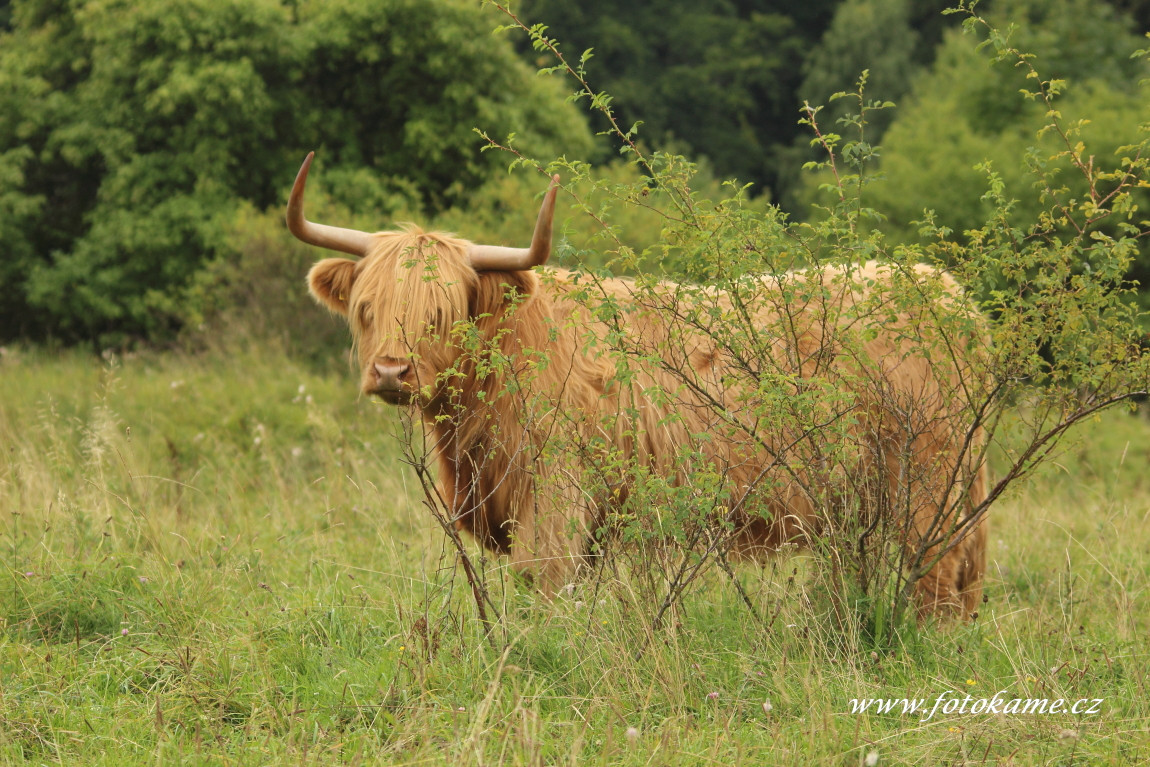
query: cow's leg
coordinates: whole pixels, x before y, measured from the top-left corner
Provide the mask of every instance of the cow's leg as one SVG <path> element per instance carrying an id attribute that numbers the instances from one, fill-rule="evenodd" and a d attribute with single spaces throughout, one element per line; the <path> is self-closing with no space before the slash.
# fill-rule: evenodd
<path id="1" fill-rule="evenodd" d="M 985 544 L 987 524 L 983 521 L 965 533 L 961 541 L 941 558 L 930 571 L 917 582 L 915 591 L 920 617 L 931 615 L 970 618 L 976 612 L 982 593 L 982 580 L 985 564 Z"/>
<path id="2" fill-rule="evenodd" d="M 588 533 L 583 511 L 574 491 L 565 492 L 558 488 L 548 488 L 530 500 L 530 508 L 520 510 L 519 518 L 514 528 L 511 545 L 511 563 L 514 570 L 532 580 L 539 591 L 549 598 L 573 580 L 586 552 Z"/>
<path id="3" fill-rule="evenodd" d="M 960 539 L 915 586 L 920 617 L 927 615 L 959 615 L 963 618 L 970 618 L 976 611 L 982 595 L 982 581 L 985 569 L 986 545 L 988 534 L 988 524 L 985 517 L 972 527 L 962 525 L 955 533 Z M 961 508 L 965 519 L 970 517 L 985 498 L 985 469 L 979 471 L 965 492 L 965 501 L 959 504 L 949 503 L 948 508 Z M 919 520 L 919 534 L 925 533 L 930 520 L 927 516 Z M 946 519 L 942 532 L 947 532 L 956 524 Z M 925 561 L 931 561 L 937 555 L 932 551 Z"/>
<path id="4" fill-rule="evenodd" d="M 961 551 L 958 589 L 962 602 L 963 618 L 969 618 L 977 613 L 982 597 L 986 558 L 987 541 L 989 536 L 989 522 L 985 515 L 966 535 L 957 549 Z M 977 512 L 985 500 L 989 489 L 988 484 L 987 468 L 984 464 L 975 471 L 974 478 L 968 489 L 966 511 L 968 516 Z"/>
<path id="5" fill-rule="evenodd" d="M 915 569 L 931 565 L 914 583 L 914 598 L 919 619 L 934 615 L 943 618 L 962 615 L 964 611 L 964 591 L 980 582 L 981 564 L 966 562 L 973 550 L 967 539 L 977 532 L 961 525 L 961 521 L 969 516 L 975 499 L 982 501 L 981 475 L 975 475 L 967 488 L 966 472 L 954 470 L 964 459 L 948 437 L 949 422 L 931 415 L 934 408 L 916 409 L 911 402 L 903 407 L 894 410 L 900 414 L 899 429 L 888 429 L 888 436 L 882 446 L 887 475 L 889 508 L 899 519 L 908 564 Z"/>
<path id="6" fill-rule="evenodd" d="M 924 575 L 915 583 L 915 598 L 920 619 L 930 616 L 949 617 L 957 615 L 961 607 L 961 598 L 958 588 L 961 563 L 955 549 L 946 554 Z M 927 556 L 927 562 L 936 555 L 932 553 Z"/>
<path id="7" fill-rule="evenodd" d="M 966 537 L 959 547 L 963 552 L 961 569 L 959 573 L 959 591 L 962 601 L 963 617 L 968 618 L 977 614 L 982 597 L 986 558 L 986 543 L 988 536 L 988 521 L 984 518 Z"/>

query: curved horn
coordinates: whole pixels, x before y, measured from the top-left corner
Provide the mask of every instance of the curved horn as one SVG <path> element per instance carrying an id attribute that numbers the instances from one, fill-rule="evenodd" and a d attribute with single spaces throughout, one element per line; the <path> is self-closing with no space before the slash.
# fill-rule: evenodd
<path id="1" fill-rule="evenodd" d="M 308 222 L 304 216 L 303 204 L 304 190 L 308 173 L 315 153 L 311 151 L 305 159 L 293 185 L 286 212 L 286 220 L 289 231 L 299 240 L 312 245 L 361 257 L 366 254 L 373 242 L 373 235 L 364 232 Z"/>
<path id="2" fill-rule="evenodd" d="M 556 174 L 551 177 L 551 182 L 542 204 L 530 248 L 517 248 L 482 245 L 472 245 L 469 251 L 470 264 L 476 271 L 511 271 L 526 270 L 545 263 L 550 256 L 551 246 L 553 216 L 560 177 Z"/>

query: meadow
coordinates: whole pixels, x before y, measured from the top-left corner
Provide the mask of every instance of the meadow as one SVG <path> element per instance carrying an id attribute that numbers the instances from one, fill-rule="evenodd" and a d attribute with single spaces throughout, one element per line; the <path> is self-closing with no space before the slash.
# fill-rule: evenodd
<path id="1" fill-rule="evenodd" d="M 809 558 L 783 553 L 768 567 L 742 566 L 737 574 L 763 618 L 755 619 L 722 573 L 701 584 L 667 625 L 654 631 L 624 596 L 626 584 L 583 583 L 547 604 L 499 573 L 505 562 L 486 560 L 502 589 L 499 637 L 486 639 L 454 554 L 422 505 L 419 485 L 400 457 L 398 411 L 362 398 L 339 349 L 328 364 L 308 364 L 265 345 L 221 351 L 146 353 L 121 357 L 9 347 L 0 364 L 0 764 L 723 764 L 1138 764 L 1150 761 L 1147 588 L 1150 584 L 1150 419 L 1128 411 L 1111 411 L 1076 432 L 1057 458 L 993 508 L 987 598 L 976 621 L 950 626 L 923 625 L 891 650 L 838 631 L 812 588 Z M 934 699 L 949 691 L 975 698 L 1101 700 L 1096 714 L 938 713 L 932 716 L 852 711 L 851 699 Z"/>

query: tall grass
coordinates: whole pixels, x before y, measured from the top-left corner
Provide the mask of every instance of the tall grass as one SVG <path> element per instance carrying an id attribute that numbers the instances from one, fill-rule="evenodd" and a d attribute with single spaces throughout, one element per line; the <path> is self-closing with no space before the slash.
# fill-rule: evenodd
<path id="1" fill-rule="evenodd" d="M 756 623 L 727 579 L 710 581 L 657 633 L 626 610 L 626 602 L 586 581 L 546 605 L 505 577 L 501 594 L 508 643 L 485 642 L 449 549 L 422 509 L 418 488 L 398 457 L 399 413 L 356 396 L 352 373 L 300 365 L 275 350 L 254 348 L 196 355 L 149 355 L 103 361 L 75 353 L 9 350 L 0 363 L 0 754 L 1 763 L 174 764 L 861 764 L 873 752 L 881 763 L 1135 764 L 1149 752 L 1147 670 L 1150 425 L 1141 417 L 1116 412 L 1091 425 L 1050 470 L 993 511 L 988 599 L 977 622 L 947 628 L 925 625 L 895 653 L 874 653 L 862 637 L 841 637 L 807 576 L 811 562 L 801 554 L 781 555 L 771 567 L 742 567 L 737 573 L 762 619 Z M 948 689 L 979 697 L 1104 699 L 1098 715 L 938 715 L 923 723 L 918 716 L 849 713 L 851 698 L 933 698 Z"/>

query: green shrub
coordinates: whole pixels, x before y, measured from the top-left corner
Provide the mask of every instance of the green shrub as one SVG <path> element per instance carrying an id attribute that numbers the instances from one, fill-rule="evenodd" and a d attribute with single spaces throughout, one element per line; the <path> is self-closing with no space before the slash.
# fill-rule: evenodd
<path id="1" fill-rule="evenodd" d="M 246 201 L 260 210 L 279 205 L 306 151 L 320 149 L 328 166 L 331 195 L 352 209 L 385 218 L 401 208 L 431 213 L 462 202 L 497 170 L 496 158 L 480 154 L 476 125 L 502 136 L 519 127 L 524 147 L 543 154 L 586 151 L 591 140 L 581 120 L 550 82 L 533 77 L 505 42 L 491 36 L 481 12 L 458 1 L 284 2 L 269 0 L 240 4 L 216 0 L 56 3 L 44 0 L 15 3 L 11 31 L 0 32 L 0 229 L 6 251 L 0 266 L 0 330 L 4 338 L 53 338 L 115 346 L 134 339 L 171 340 L 186 312 L 184 289 L 207 261 L 236 257 L 228 235 L 235 209 Z"/>
<path id="2" fill-rule="evenodd" d="M 1116 172 L 1093 163 L 1077 123 L 1067 124 L 1055 106 L 1063 82 L 1043 79 L 1025 54 L 965 6 L 967 28 L 984 28 L 998 58 L 1023 67 L 1027 100 L 1044 105 L 1034 130 L 1054 144 L 1026 155 L 1041 180 L 1035 215 L 1019 215 L 998 174 L 989 170 L 988 216 L 960 236 L 930 219 L 923 225 L 925 245 L 895 244 L 873 225 L 883 213 L 870 207 L 870 166 L 880 151 L 865 140 L 870 105 L 861 82 L 843 136 L 820 125 L 816 108 L 805 119 L 827 159 L 820 164 L 833 202 L 822 220 L 792 225 L 778 211 L 751 210 L 741 195 L 708 201 L 693 186 L 696 167 L 680 157 L 645 150 L 616 122 L 609 97 L 590 88 L 581 65 L 566 61 L 544 28 L 520 26 L 608 123 L 638 177 L 620 184 L 595 179 L 585 166 L 565 161 L 541 167 L 513 149 L 515 165 L 562 172 L 574 189 L 594 183 L 608 203 L 583 211 L 598 223 L 620 208 L 645 208 L 654 189 L 666 202 L 660 239 L 639 252 L 608 225 L 612 269 L 639 275 L 624 286 L 589 266 L 565 290 L 583 309 L 569 320 L 591 359 L 606 369 L 602 410 L 563 406 L 543 384 L 549 358 L 528 348 L 516 356 L 479 324 L 456 326 L 450 333 L 468 366 L 484 371 L 529 441 L 498 433 L 493 439 L 543 456 L 531 475 L 540 515 L 567 514 L 573 541 L 598 518 L 611 533 L 594 537 L 599 556 L 632 564 L 620 596 L 657 628 L 704 574 L 715 567 L 735 577 L 728 561 L 746 547 L 745 530 L 761 517 L 766 545 L 809 544 L 820 564 L 830 613 L 839 629 L 885 647 L 906 630 L 916 599 L 921 617 L 940 603 L 972 617 L 977 611 L 987 511 L 1008 489 L 1045 462 L 1072 426 L 1148 390 L 1150 369 L 1128 272 L 1150 223 L 1138 217 L 1135 196 L 1150 174 L 1150 140 L 1141 126 L 1127 126 L 1138 142 L 1125 150 Z M 431 488 L 427 433 L 412 424 L 406 459 L 419 469 L 431 509 L 444 529 L 459 512 Z M 480 561 L 467 566 L 483 622 L 499 619 Z M 460 430 L 477 412 L 463 404 L 436 417 Z M 1060 162 L 1080 175 L 1081 196 L 1064 188 L 1054 169 Z M 996 476 L 987 476 L 992 453 L 1005 456 Z"/>

